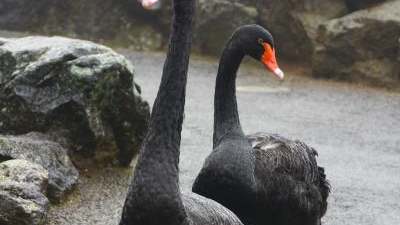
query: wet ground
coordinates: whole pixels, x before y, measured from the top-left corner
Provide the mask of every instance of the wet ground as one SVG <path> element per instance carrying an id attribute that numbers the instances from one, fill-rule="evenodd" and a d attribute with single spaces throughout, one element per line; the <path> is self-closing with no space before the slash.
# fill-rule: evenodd
<path id="1" fill-rule="evenodd" d="M 319 151 L 318 163 L 325 167 L 327 176 L 331 183 L 332 188 L 327 215 L 323 219 L 324 225 L 352 225 L 356 224 L 371 225 L 398 225 L 400 217 L 400 92 L 375 89 L 352 84 L 346 84 L 330 81 L 318 81 L 299 75 L 306 72 L 283 64 L 282 68 L 286 73 L 287 79 L 282 83 L 266 71 L 261 65 L 249 62 L 242 66 L 239 72 L 237 83 L 237 93 L 240 117 L 245 133 L 259 132 L 275 132 L 294 139 L 301 139 Z M 115 168 L 89 169 L 81 171 L 81 178 L 75 190 L 64 203 L 51 206 L 47 225 L 76 225 L 81 224 L 114 225 L 118 223 L 132 168 L 127 169 Z M 189 71 L 185 117 L 183 128 L 180 163 L 181 189 L 189 189 L 212 145 L 213 97 L 217 62 L 213 59 L 206 59 L 198 57 L 192 57 Z M 132 62 L 135 68 L 135 81 L 142 86 L 142 96 L 152 104 L 155 97 L 160 79 L 164 58 L 164 54 L 154 53 L 138 53 L 122 51 Z"/>
<path id="2" fill-rule="evenodd" d="M 356 224 L 371 225 L 398 225 L 400 217 L 400 92 L 369 88 L 359 85 L 309 79 L 301 74 L 308 73 L 296 66 L 281 65 L 288 78 L 282 83 L 266 72 L 262 66 L 250 62 L 241 67 L 237 82 L 239 111 L 243 129 L 247 133 L 260 131 L 273 132 L 304 141 L 318 150 L 319 154 L 318 163 L 325 167 L 327 176 L 332 186 L 327 215 L 323 219 L 324 225 L 352 225 Z M 128 186 L 132 168 L 103 168 L 89 167 L 82 169 L 79 182 L 75 190 L 67 197 L 63 203 L 51 205 L 46 225 L 117 225 Z M 205 158 L 211 149 L 213 108 L 213 96 L 217 63 L 215 59 L 192 57 L 189 72 L 184 126 L 183 127 L 180 165 L 182 189 L 189 189 Z M 135 81 L 142 86 L 142 96 L 152 105 L 159 84 L 164 58 L 164 54 L 154 53 L 135 53 L 127 51 L 120 51 L 130 59 L 135 67 Z M 13 37 L 30 35 L 13 32 L 0 31 L 0 37 Z"/>

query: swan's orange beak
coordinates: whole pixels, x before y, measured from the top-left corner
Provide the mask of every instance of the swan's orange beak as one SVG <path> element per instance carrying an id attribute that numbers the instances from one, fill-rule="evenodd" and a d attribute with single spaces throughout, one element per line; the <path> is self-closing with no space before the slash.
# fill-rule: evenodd
<path id="1" fill-rule="evenodd" d="M 268 43 L 263 43 L 264 49 L 264 53 L 261 58 L 261 62 L 271 71 L 277 76 L 278 76 L 280 80 L 283 80 L 284 78 L 284 74 L 283 72 L 278 66 L 275 55 L 275 52 Z"/>
<path id="2" fill-rule="evenodd" d="M 142 0 L 142 5 L 145 9 L 150 10 L 151 10 L 154 5 L 159 1 L 157 0 Z"/>

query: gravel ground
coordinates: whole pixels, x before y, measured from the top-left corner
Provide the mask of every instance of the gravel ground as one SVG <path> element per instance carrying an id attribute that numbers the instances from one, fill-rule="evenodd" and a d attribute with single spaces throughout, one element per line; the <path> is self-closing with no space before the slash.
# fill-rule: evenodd
<path id="1" fill-rule="evenodd" d="M 281 65 L 288 79 L 282 83 L 266 72 L 261 65 L 247 61 L 240 69 L 237 83 L 239 111 L 243 128 L 246 133 L 261 131 L 279 133 L 288 137 L 302 140 L 319 150 L 318 163 L 325 167 L 327 176 L 331 183 L 332 188 L 327 215 L 322 219 L 325 225 L 350 224 L 379 225 L 398 225 L 400 220 L 400 100 L 400 92 L 390 91 L 340 83 L 315 80 L 299 75 L 305 72 L 288 65 Z M 76 189 L 63 203 L 52 205 L 48 217 L 48 225 L 76 225 L 81 224 L 114 225 L 118 224 L 132 169 L 110 168 L 94 168 L 90 167 L 81 171 L 81 178 Z M 215 59 L 192 57 L 189 72 L 185 113 L 181 148 L 180 169 L 182 189 L 189 189 L 202 164 L 212 147 L 213 97 L 215 76 L 218 64 Z M 142 86 L 142 96 L 152 104 L 155 97 L 160 79 L 164 59 L 164 55 L 159 53 L 143 53 L 120 51 L 131 60 L 135 68 L 135 81 Z"/>

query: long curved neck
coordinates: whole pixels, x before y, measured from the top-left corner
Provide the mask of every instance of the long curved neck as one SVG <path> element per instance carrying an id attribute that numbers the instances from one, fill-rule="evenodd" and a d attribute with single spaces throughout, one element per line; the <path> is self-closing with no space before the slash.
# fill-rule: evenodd
<path id="1" fill-rule="evenodd" d="M 244 136 L 240 123 L 237 106 L 235 83 L 237 72 L 241 62 L 244 57 L 244 54 L 234 47 L 234 43 L 230 40 L 224 50 L 220 60 L 218 72 L 216 79 L 215 95 L 214 102 L 214 134 L 213 141 L 215 146 L 226 137 L 234 135 Z"/>
<path id="2" fill-rule="evenodd" d="M 162 77 L 158 93 L 153 108 L 148 132 L 143 144 L 135 170 L 134 177 L 131 183 L 127 198 L 124 207 L 120 224 L 182 224 L 186 217 L 182 204 L 180 196 L 178 166 L 182 124 L 185 101 L 185 93 L 193 24 L 194 6 L 194 0 L 173 0 L 174 16 L 171 28 L 171 33 L 168 52 L 164 66 Z"/>

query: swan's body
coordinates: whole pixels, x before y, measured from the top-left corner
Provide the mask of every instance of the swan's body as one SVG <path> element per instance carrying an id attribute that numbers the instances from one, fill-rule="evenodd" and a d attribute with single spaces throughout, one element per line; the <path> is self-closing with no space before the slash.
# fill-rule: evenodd
<path id="1" fill-rule="evenodd" d="M 161 82 L 151 115 L 149 129 L 143 144 L 125 202 L 120 225 L 183 225 L 196 224 L 200 225 L 217 224 L 230 224 L 239 225 L 243 223 L 230 211 L 214 201 L 195 194 L 182 195 L 180 191 L 178 169 L 179 153 L 185 98 L 185 90 L 193 24 L 194 0 L 172 0 L 174 13 L 169 49 L 165 63 Z"/>
<path id="2" fill-rule="evenodd" d="M 248 55 L 262 62 L 279 77 L 283 80 L 283 74 L 278 67 L 275 59 L 273 39 L 269 32 L 257 25 L 248 25 L 238 29 L 229 40 L 222 55 L 216 80 L 215 99 L 213 150 L 206 160 L 193 186 L 193 192 L 215 200 L 234 212 L 244 224 L 299 225 L 315 225 L 320 224 L 320 218 L 324 215 L 327 205 L 326 201 L 329 191 L 329 185 L 325 179 L 325 175 L 322 168 L 318 167 L 315 159 L 316 151 L 299 141 L 292 141 L 275 134 L 271 135 L 260 133 L 246 137 L 243 133 L 240 124 L 235 93 L 235 81 L 237 71 L 244 56 Z"/>

